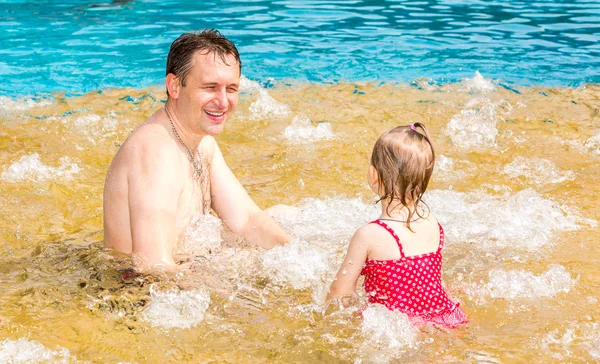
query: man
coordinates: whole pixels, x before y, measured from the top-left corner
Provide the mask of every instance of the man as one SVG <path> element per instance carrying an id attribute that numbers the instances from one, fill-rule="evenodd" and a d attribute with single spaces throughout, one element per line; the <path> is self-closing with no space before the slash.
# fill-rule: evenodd
<path id="1" fill-rule="evenodd" d="M 151 265 L 174 266 L 172 253 L 193 216 L 198 213 L 208 213 L 211 207 L 234 233 L 241 235 L 249 242 L 268 248 L 287 243 L 290 238 L 272 219 L 268 214 L 257 207 L 228 167 L 214 137 L 222 131 L 225 123 L 237 106 L 240 81 L 241 61 L 235 45 L 215 30 L 206 30 L 200 33 L 185 33 L 172 43 L 167 60 L 166 74 L 167 101 L 165 107 L 156 112 L 125 141 L 115 156 L 107 173 L 104 191 L 104 230 L 105 246 L 122 252 L 139 254 Z"/>

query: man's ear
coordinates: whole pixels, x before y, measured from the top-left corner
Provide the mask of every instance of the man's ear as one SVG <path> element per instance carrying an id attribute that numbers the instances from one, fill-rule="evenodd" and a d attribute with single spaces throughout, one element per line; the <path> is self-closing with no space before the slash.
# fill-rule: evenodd
<path id="1" fill-rule="evenodd" d="M 181 86 L 182 88 L 180 81 L 178 77 L 171 73 L 169 73 L 166 78 L 166 87 L 168 91 L 170 97 L 177 99 Z"/>

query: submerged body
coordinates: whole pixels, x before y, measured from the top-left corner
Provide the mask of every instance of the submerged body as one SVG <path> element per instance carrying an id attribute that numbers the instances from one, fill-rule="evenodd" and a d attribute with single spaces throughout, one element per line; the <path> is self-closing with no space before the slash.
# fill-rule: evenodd
<path id="1" fill-rule="evenodd" d="M 226 164 L 214 137 L 222 132 L 225 123 L 236 109 L 240 82 L 241 62 L 238 51 L 232 43 L 215 30 L 206 30 L 201 33 L 185 33 L 172 43 L 168 58 L 166 80 L 167 100 L 165 106 L 156 112 L 127 139 L 116 155 L 108 171 L 104 191 L 104 210 L 105 246 L 126 253 L 138 253 L 141 265 L 170 266 L 174 264 L 173 251 L 181 239 L 184 230 L 195 214 L 208 213 L 211 207 L 230 229 L 250 242 L 267 248 L 286 243 L 290 238 L 249 196 Z"/>
<path id="2" fill-rule="evenodd" d="M 106 247 L 126 253 L 139 252 L 150 256 L 156 261 L 170 264 L 172 251 L 180 240 L 187 225 L 196 214 L 207 213 L 212 203 L 211 196 L 211 179 L 206 177 L 209 169 L 218 172 L 222 159 L 221 154 L 216 161 L 215 152 L 218 148 L 213 136 L 207 136 L 202 139 L 195 154 L 202 157 L 197 158 L 206 172 L 206 176 L 197 177 L 184 151 L 174 138 L 163 108 L 154 114 L 125 141 L 113 160 L 107 174 L 104 190 L 104 241 Z M 147 246 L 144 242 L 160 239 L 166 243 Z M 153 206 L 161 206 L 167 203 L 169 208 L 153 211 Z M 141 184 L 151 184 L 144 188 Z"/>
<path id="3" fill-rule="evenodd" d="M 399 250 L 400 258 L 391 260 L 367 259 L 360 275 L 365 275 L 364 288 L 370 303 L 382 304 L 389 309 L 403 312 L 416 321 L 428 322 L 452 328 L 467 322 L 466 315 L 460 308 L 458 303 L 453 303 L 442 284 L 442 256 L 441 252 L 444 244 L 444 234 L 442 226 L 438 222 L 439 230 L 439 245 L 436 251 L 416 255 L 406 256 L 399 238 L 392 228 L 380 220 L 376 220 L 371 223 L 381 226 L 394 238 Z"/>
<path id="4" fill-rule="evenodd" d="M 330 289 L 328 298 L 353 293 L 360 275 L 365 275 L 364 287 L 370 302 L 382 304 L 389 309 L 402 311 L 414 319 L 450 327 L 455 327 L 466 322 L 466 315 L 449 298 L 442 284 L 442 267 L 443 229 L 422 201 L 435 165 L 435 151 L 424 124 L 416 123 L 409 126 L 399 126 L 383 133 L 375 142 L 367 175 L 369 186 L 379 197 L 381 204 L 381 215 L 377 220 L 358 229 L 351 239 L 346 256 Z M 392 227 L 382 221 L 389 221 Z"/>

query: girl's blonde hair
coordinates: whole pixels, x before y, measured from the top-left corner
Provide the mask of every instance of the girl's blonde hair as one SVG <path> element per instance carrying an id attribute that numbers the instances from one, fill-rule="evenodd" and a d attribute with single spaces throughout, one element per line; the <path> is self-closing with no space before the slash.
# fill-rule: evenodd
<path id="1" fill-rule="evenodd" d="M 377 201 L 385 200 L 389 202 L 387 209 L 388 215 L 393 201 L 397 202 L 408 209 L 408 215 L 406 225 L 411 232 L 410 222 L 416 213 L 419 218 L 424 218 L 416 207 L 422 202 L 422 197 L 426 190 L 435 165 L 435 151 L 426 128 L 421 122 L 405 126 L 399 126 L 382 134 L 375 143 L 371 159 L 371 164 L 375 169 L 378 175 L 380 199 Z"/>

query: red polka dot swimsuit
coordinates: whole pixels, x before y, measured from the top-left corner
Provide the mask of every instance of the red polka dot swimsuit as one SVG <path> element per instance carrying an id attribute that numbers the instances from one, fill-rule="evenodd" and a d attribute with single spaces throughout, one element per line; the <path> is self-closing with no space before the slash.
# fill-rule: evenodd
<path id="1" fill-rule="evenodd" d="M 429 322 L 452 328 L 467 322 L 466 314 L 459 308 L 459 304 L 451 301 L 442 284 L 442 256 L 441 252 L 444 242 L 444 231 L 439 223 L 440 239 L 438 251 L 414 256 L 405 256 L 399 239 L 395 232 L 386 224 L 379 219 L 372 222 L 385 228 L 394 238 L 398 245 L 401 257 L 395 260 L 367 260 L 361 274 L 365 276 L 364 283 L 364 288 L 369 298 L 369 302 L 382 304 L 391 310 L 397 310 L 407 314 L 412 320 Z"/>

